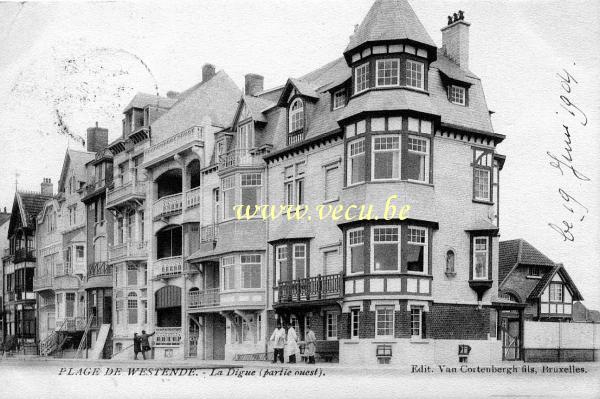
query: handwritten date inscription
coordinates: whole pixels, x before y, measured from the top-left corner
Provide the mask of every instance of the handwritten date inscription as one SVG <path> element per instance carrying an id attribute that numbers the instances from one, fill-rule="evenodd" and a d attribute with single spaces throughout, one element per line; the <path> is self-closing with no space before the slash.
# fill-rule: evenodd
<path id="1" fill-rule="evenodd" d="M 572 139 L 572 134 L 570 128 L 570 123 L 586 127 L 588 123 L 588 119 L 585 113 L 573 100 L 574 89 L 578 83 L 573 74 L 565 69 L 561 73 L 557 73 L 561 86 L 560 103 L 563 113 L 564 118 L 562 122 L 563 141 L 564 145 L 562 152 L 558 156 L 547 150 L 547 154 L 550 159 L 549 165 L 560 173 L 561 176 L 568 179 L 575 179 L 581 182 L 589 182 L 590 180 L 582 171 L 575 166 L 576 162 L 573 156 Z M 547 224 L 564 239 L 563 241 L 575 241 L 574 231 L 576 223 L 583 222 L 588 213 L 588 208 L 560 186 L 557 191 L 562 201 L 562 207 L 567 210 L 567 214 L 559 224 L 551 223 Z"/>

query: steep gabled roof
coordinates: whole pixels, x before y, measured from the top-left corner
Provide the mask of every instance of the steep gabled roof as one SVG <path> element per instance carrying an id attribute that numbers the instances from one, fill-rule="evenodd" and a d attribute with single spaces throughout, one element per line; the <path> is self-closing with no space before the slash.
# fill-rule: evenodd
<path id="1" fill-rule="evenodd" d="M 153 105 L 160 108 L 169 108 L 175 104 L 178 100 L 177 98 L 173 99 L 166 97 L 159 96 L 158 94 L 150 94 L 146 93 L 138 92 L 133 98 L 128 105 L 124 108 L 123 113 L 125 113 L 132 108 L 143 108 L 149 105 Z"/>
<path id="2" fill-rule="evenodd" d="M 94 152 L 78 151 L 69 149 L 66 151 L 58 186 L 58 192 L 64 192 L 65 188 L 64 187 L 69 169 L 74 169 L 76 177 L 80 181 L 86 181 L 86 174 L 85 165 L 96 157 Z"/>
<path id="3" fill-rule="evenodd" d="M 524 265 L 545 266 L 554 267 L 555 263 L 533 246 L 523 239 L 514 239 L 516 240 L 503 241 L 499 243 L 499 280 L 501 284 L 505 279 L 518 265 Z"/>
<path id="4" fill-rule="evenodd" d="M 244 95 L 241 100 L 234 122 L 232 126 L 236 124 L 240 113 L 244 106 L 245 105 L 249 111 L 254 121 L 265 122 L 267 121 L 265 117 L 264 112 L 277 104 L 269 100 L 254 96 Z"/>
<path id="5" fill-rule="evenodd" d="M 351 36 L 350 41 L 344 53 L 347 53 L 366 43 L 371 42 L 403 40 L 407 40 L 417 42 L 432 47 L 437 47 L 414 12 L 412 8 L 406 0 L 376 0 L 366 16 L 354 34 Z"/>
<path id="6" fill-rule="evenodd" d="M 34 230 L 36 226 L 36 218 L 38 213 L 43 209 L 45 202 L 53 198 L 52 196 L 43 195 L 39 192 L 17 191 L 15 194 L 9 227 L 9 235 L 13 232 L 17 223 L 20 219 L 23 226 Z"/>
<path id="7" fill-rule="evenodd" d="M 313 99 L 319 99 L 319 93 L 317 93 L 317 87 L 312 84 L 306 81 L 293 78 L 289 78 L 285 85 L 278 102 L 278 106 L 283 106 L 287 104 L 287 100 L 292 90 L 296 89 L 299 94 Z"/>
<path id="8" fill-rule="evenodd" d="M 583 300 L 582 296 L 578 289 L 562 264 L 556 264 L 553 268 L 548 270 L 542 277 L 536 286 L 531 292 L 528 299 L 535 299 L 540 297 L 548 285 L 552 280 L 557 273 L 562 279 L 565 284 L 571 289 L 573 300 Z"/>

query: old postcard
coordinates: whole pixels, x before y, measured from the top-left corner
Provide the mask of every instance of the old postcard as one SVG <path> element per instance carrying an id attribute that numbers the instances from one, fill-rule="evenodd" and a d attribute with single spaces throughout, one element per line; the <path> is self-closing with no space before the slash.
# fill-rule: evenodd
<path id="1" fill-rule="evenodd" d="M 0 397 L 5 398 L 262 398 L 266 397 L 337 398 L 427 398 L 600 397 L 600 4 L 596 1 L 355 0 L 154 1 L 0 2 Z"/>

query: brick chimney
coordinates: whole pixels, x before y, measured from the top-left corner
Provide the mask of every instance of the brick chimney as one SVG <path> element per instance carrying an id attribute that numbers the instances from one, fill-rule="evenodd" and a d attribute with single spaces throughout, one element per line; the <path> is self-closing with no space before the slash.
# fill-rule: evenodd
<path id="1" fill-rule="evenodd" d="M 166 94 L 167 97 L 171 99 L 176 99 L 179 95 L 180 94 L 179 92 L 170 90 Z"/>
<path id="2" fill-rule="evenodd" d="M 42 195 L 48 196 L 52 196 L 53 194 L 53 183 L 52 183 L 50 178 L 43 178 L 40 191 Z"/>
<path id="3" fill-rule="evenodd" d="M 202 70 L 202 82 L 206 82 L 212 78 L 215 74 L 215 66 L 209 63 L 203 65 Z"/>
<path id="4" fill-rule="evenodd" d="M 464 70 L 468 70 L 469 52 L 469 28 L 470 24 L 464 20 L 464 12 L 461 10 L 451 16 L 448 16 L 448 25 L 441 29 L 442 33 L 442 47 L 444 54 L 460 66 Z"/>
<path id="5" fill-rule="evenodd" d="M 96 121 L 95 127 L 87 128 L 87 152 L 97 152 L 102 150 L 108 146 L 108 129 L 99 127 Z"/>
<path id="6" fill-rule="evenodd" d="M 264 86 L 264 77 L 260 75 L 256 74 L 245 74 L 245 94 L 251 96 L 255 96 L 263 90 Z"/>

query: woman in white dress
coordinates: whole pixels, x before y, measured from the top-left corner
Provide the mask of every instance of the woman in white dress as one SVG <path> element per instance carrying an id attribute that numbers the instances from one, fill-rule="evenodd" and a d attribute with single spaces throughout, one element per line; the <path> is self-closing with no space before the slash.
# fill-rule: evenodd
<path id="1" fill-rule="evenodd" d="M 289 363 L 296 363 L 296 355 L 299 351 L 298 342 L 298 337 L 293 326 L 290 324 L 287 333 L 286 347 L 289 358 Z"/>

